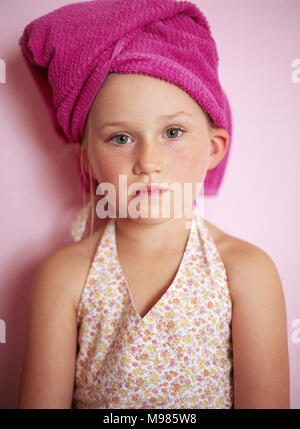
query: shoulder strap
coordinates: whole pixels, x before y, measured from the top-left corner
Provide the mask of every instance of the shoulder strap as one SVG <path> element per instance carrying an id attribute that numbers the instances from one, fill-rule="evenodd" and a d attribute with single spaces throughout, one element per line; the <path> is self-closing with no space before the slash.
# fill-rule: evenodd
<path id="1" fill-rule="evenodd" d="M 87 205 L 83 206 L 75 216 L 71 222 L 70 233 L 74 241 L 76 242 L 80 241 L 85 231 L 92 204 L 91 200 Z"/>

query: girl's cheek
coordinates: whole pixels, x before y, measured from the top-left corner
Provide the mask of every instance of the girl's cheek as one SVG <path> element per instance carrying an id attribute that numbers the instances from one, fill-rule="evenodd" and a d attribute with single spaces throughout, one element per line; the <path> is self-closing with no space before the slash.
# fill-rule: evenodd
<path id="1" fill-rule="evenodd" d="M 99 181 L 105 181 L 118 185 L 119 176 L 123 174 L 123 175 L 126 174 L 126 170 L 122 164 L 121 160 L 115 161 L 117 160 L 102 160 L 101 162 L 97 163 L 96 168 L 96 174 Z"/>

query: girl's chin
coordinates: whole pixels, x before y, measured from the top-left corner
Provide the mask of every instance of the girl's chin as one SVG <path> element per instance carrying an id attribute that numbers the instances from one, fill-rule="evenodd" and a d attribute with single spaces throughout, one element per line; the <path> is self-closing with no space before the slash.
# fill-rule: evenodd
<path id="1" fill-rule="evenodd" d="M 162 223 L 176 218 L 177 219 L 184 218 L 185 216 L 184 212 L 175 212 L 171 210 L 163 211 L 161 206 L 154 207 L 149 205 L 148 208 L 137 210 L 130 211 L 130 207 L 127 211 L 123 211 L 124 215 L 121 215 L 122 212 L 117 213 L 117 218 L 129 219 L 135 222 L 146 224 L 151 224 Z"/>
<path id="2" fill-rule="evenodd" d="M 173 218 L 169 217 L 149 217 L 151 216 L 146 217 L 142 217 L 142 215 L 138 216 L 140 217 L 134 218 L 136 217 L 130 217 L 130 216 L 126 219 L 130 219 L 130 220 L 138 223 L 149 224 L 153 224 L 162 223 L 170 220 L 171 219 Z"/>

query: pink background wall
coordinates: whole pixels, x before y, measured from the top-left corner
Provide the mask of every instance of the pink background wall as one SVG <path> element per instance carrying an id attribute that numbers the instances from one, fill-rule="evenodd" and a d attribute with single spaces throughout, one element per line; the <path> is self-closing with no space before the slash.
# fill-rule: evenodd
<path id="1" fill-rule="evenodd" d="M 217 44 L 220 58 L 220 79 L 230 99 L 233 116 L 233 145 L 223 183 L 217 197 L 207 197 L 205 201 L 205 217 L 226 232 L 259 246 L 269 254 L 279 270 L 285 294 L 287 309 L 291 380 L 291 408 L 300 408 L 300 295 L 298 270 L 300 265 L 299 226 L 300 211 L 297 168 L 300 160 L 300 35 L 299 28 L 300 0 L 194 0 L 207 17 Z M 54 134 L 48 113 L 26 68 L 18 46 L 18 40 L 25 26 L 32 20 L 65 4 L 74 3 L 70 0 L 0 0 L 0 59 L 4 60 L 6 76 L 0 75 L 1 185 L 1 199 L 0 318 L 6 334 L 5 342 L 0 343 L 0 408 L 15 408 L 26 334 L 26 322 L 31 286 L 35 270 L 44 258 L 57 249 L 72 242 L 68 229 L 69 222 L 82 203 L 82 197 L 75 157 L 68 147 Z M 291 63 L 298 59 L 298 73 Z"/>

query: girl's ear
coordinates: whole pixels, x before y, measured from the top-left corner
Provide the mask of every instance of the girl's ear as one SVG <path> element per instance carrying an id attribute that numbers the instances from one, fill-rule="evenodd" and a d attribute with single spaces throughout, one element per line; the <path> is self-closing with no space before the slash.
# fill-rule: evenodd
<path id="1" fill-rule="evenodd" d="M 221 161 L 224 157 L 227 151 L 230 141 L 230 137 L 228 133 L 225 129 L 221 128 L 213 128 L 211 131 L 210 149 L 210 153 L 208 166 L 208 170 L 215 168 Z"/>

